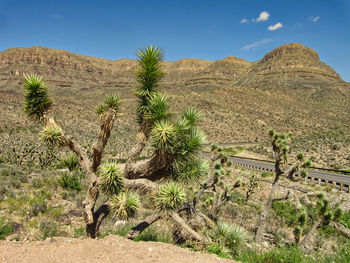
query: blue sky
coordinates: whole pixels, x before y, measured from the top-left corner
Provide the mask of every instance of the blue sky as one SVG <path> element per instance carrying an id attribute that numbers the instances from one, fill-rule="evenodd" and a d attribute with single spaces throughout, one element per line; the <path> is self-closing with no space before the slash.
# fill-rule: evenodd
<path id="1" fill-rule="evenodd" d="M 144 1 L 68 0 L 36 0 L 0 0 L 0 51 L 12 47 L 27 47 L 36 45 L 65 50 L 80 54 L 111 59 L 135 58 L 135 50 L 149 44 L 156 44 L 165 50 L 167 60 L 173 61 L 183 58 L 197 58 L 213 60 L 221 59 L 227 56 L 237 56 L 252 62 L 262 58 L 264 54 L 281 45 L 293 42 L 299 42 L 319 52 L 321 60 L 333 67 L 346 81 L 350 81 L 350 0 L 265 0 L 215 0 L 150 0 Z"/>

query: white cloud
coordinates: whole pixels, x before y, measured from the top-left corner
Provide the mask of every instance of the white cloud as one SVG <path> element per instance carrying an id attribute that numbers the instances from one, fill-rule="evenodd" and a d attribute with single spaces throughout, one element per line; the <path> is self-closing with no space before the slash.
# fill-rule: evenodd
<path id="1" fill-rule="evenodd" d="M 243 18 L 240 22 L 241 24 L 249 22 L 248 21 L 248 20 L 244 18 L 244 20 Z"/>
<path id="2" fill-rule="evenodd" d="M 274 31 L 278 29 L 283 27 L 282 23 L 279 22 L 274 25 L 270 25 L 268 28 L 268 30 L 273 31 Z"/>
<path id="3" fill-rule="evenodd" d="M 321 17 L 317 16 L 312 19 L 313 22 L 317 22 L 320 18 Z"/>
<path id="4" fill-rule="evenodd" d="M 267 11 L 262 11 L 264 12 L 261 12 L 259 16 L 256 20 L 256 22 L 268 21 L 266 20 L 268 20 L 270 15 Z"/>
<path id="5" fill-rule="evenodd" d="M 266 38 L 261 40 L 260 40 L 250 44 L 246 45 L 241 48 L 242 49 L 246 51 L 248 51 L 255 48 L 259 46 L 267 43 L 272 41 L 272 39 Z"/>

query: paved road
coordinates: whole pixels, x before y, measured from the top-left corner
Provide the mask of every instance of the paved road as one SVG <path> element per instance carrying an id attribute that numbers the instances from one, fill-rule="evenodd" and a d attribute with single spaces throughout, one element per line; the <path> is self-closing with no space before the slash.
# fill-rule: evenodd
<path id="1" fill-rule="evenodd" d="M 350 190 L 350 176 L 346 175 L 329 172 L 315 170 L 307 169 L 308 175 L 308 181 L 312 181 L 324 185 L 329 184 L 327 185 L 333 186 L 344 191 L 349 192 Z M 274 172 L 275 168 L 274 167 L 274 163 L 264 162 L 245 158 L 235 157 L 228 158 L 235 164 L 239 166 L 254 170 Z"/>

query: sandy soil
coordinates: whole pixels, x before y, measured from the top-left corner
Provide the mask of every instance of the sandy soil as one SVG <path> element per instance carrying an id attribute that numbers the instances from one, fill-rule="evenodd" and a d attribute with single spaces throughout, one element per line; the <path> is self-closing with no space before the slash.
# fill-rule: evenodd
<path id="1" fill-rule="evenodd" d="M 105 262 L 132 263 L 136 262 L 169 263 L 189 262 L 194 263 L 204 263 L 227 262 L 234 263 L 235 261 L 219 258 L 215 255 L 205 254 L 199 252 L 195 252 L 172 245 L 163 243 L 149 242 L 134 242 L 119 236 L 109 236 L 101 240 L 83 239 L 56 238 L 43 241 L 31 242 L 20 242 L 0 241 L 0 262 L 13 263 L 27 262 L 34 263 L 63 263 L 90 262 L 99 263 Z"/>

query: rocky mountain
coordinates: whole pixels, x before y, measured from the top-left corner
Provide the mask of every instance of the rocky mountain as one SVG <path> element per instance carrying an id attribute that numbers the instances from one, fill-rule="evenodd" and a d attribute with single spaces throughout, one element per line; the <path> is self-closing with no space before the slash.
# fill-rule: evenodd
<path id="1" fill-rule="evenodd" d="M 342 79 L 331 67 L 320 61 L 318 54 L 314 50 L 297 43 L 292 43 L 281 46 L 268 53 L 259 62 L 248 62 L 243 59 L 234 57 L 227 57 L 221 60 L 213 61 L 194 59 L 183 59 L 173 62 L 164 61 L 164 69 L 167 73 L 164 83 L 168 85 L 203 85 L 207 84 L 230 85 L 247 86 L 255 88 L 277 86 L 305 87 L 312 86 L 323 86 L 332 83 L 343 83 Z M 32 47 L 28 48 L 11 48 L 0 53 L 0 79 L 18 78 L 27 73 L 38 73 L 53 81 L 60 81 L 69 83 L 78 82 L 92 82 L 107 85 L 120 86 L 131 86 L 135 84 L 133 73 L 137 66 L 137 61 L 130 59 L 110 60 L 79 55 L 63 50 L 57 50 L 41 47 Z"/>
<path id="2" fill-rule="evenodd" d="M 331 67 L 320 61 L 318 53 L 311 49 L 298 43 L 294 43 L 281 46 L 268 53 L 252 67 L 248 74 L 238 81 L 237 85 L 248 86 L 258 88 L 276 86 L 299 87 L 303 88 L 306 87 L 322 86 L 337 83 L 335 84 L 343 83 L 341 78 Z"/>

